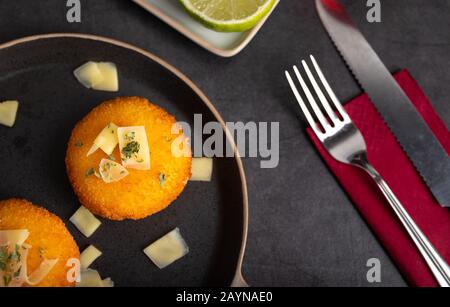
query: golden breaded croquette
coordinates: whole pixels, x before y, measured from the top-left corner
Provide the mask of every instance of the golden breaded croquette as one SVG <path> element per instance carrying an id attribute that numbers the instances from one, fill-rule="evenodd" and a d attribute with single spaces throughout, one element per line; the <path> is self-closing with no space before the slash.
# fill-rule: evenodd
<path id="1" fill-rule="evenodd" d="M 93 213 L 112 220 L 135 219 L 143 218 L 162 210 L 175 200 L 183 190 L 191 175 L 191 157 L 175 157 L 171 152 L 172 141 L 178 137 L 185 138 L 182 131 L 177 134 L 172 134 L 172 125 L 176 123 L 176 119 L 161 108 L 140 97 L 120 97 L 104 102 L 96 107 L 79 122 L 74 126 L 68 145 L 66 160 L 67 173 L 73 188 L 81 203 Z M 150 152 L 151 170 L 144 170 L 128 169 L 129 174 L 118 182 L 106 183 L 91 172 L 87 174 L 88 169 L 98 170 L 100 159 L 109 157 L 100 149 L 87 157 L 87 154 L 95 139 L 105 126 L 112 122 L 120 127 L 137 126 L 145 126 Z M 112 156 L 115 161 L 121 161 L 118 145 L 114 150 Z"/>
<path id="2" fill-rule="evenodd" d="M 45 278 L 35 286 L 42 287 L 46 287 L 50 286 L 59 287 L 74 286 L 75 282 L 70 282 L 67 277 L 67 272 L 72 268 L 66 265 L 69 259 L 79 259 L 80 253 L 77 245 L 73 238 L 60 218 L 41 207 L 34 205 L 30 202 L 22 199 L 9 199 L 0 201 L 0 230 L 10 230 L 27 229 L 30 233 L 25 243 L 31 245 L 28 253 L 27 262 L 27 269 L 29 274 L 38 268 L 43 259 L 54 259 L 58 258 L 58 261 Z"/>

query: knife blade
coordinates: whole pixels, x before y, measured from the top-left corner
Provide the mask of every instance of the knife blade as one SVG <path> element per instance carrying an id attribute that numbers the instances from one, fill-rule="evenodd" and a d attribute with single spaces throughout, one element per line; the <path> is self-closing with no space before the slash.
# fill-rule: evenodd
<path id="1" fill-rule="evenodd" d="M 343 6 L 336 0 L 316 0 L 316 5 L 319 16 L 329 35 L 359 83 L 369 96 L 371 100 L 389 127 L 438 202 L 445 207 L 450 207 L 450 160 L 448 155 L 423 119 L 416 110 L 412 103 L 394 79 L 391 74 L 353 22 Z"/>

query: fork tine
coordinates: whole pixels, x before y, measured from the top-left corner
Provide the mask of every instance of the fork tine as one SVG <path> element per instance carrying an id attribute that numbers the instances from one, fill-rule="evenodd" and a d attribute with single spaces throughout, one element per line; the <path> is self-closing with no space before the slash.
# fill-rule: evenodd
<path id="1" fill-rule="evenodd" d="M 307 64 L 306 61 L 302 60 L 302 64 L 305 71 L 318 97 L 328 116 L 334 124 L 335 127 L 339 121 L 340 121 L 332 109 L 327 99 L 323 93 Z"/>
<path id="2" fill-rule="evenodd" d="M 288 71 L 285 71 L 285 74 L 292 91 L 297 100 L 297 101 L 309 124 L 318 137 L 323 133 L 318 129 L 317 124 L 311 115 L 311 114 L 306 106 L 295 85 Z"/>
<path id="3" fill-rule="evenodd" d="M 307 98 L 315 114 L 323 128 L 326 132 L 331 127 L 327 120 L 326 119 L 317 104 L 309 89 L 301 75 L 297 67 L 298 66 L 293 65 L 294 71 Z"/>
<path id="4" fill-rule="evenodd" d="M 310 55 L 311 60 L 318 75 L 324 87 L 336 108 L 339 113 L 344 120 L 345 121 L 350 121 L 350 119 L 347 113 L 342 106 L 334 92 L 331 88 L 315 59 L 313 55 Z"/>

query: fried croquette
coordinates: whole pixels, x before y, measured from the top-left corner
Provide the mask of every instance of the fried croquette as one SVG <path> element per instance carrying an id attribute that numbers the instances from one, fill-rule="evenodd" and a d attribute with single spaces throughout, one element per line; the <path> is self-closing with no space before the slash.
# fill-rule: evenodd
<path id="1" fill-rule="evenodd" d="M 66 167 L 68 176 L 72 186 L 81 203 L 93 213 L 112 220 L 135 219 L 143 218 L 160 211 L 164 209 L 177 198 L 184 188 L 191 175 L 191 160 L 190 153 L 181 157 L 176 157 L 171 151 L 172 141 L 176 138 L 187 140 L 180 128 L 179 134 L 172 134 L 172 126 L 176 123 L 176 119 L 161 108 L 140 97 L 120 97 L 104 102 L 96 107 L 79 122 L 74 126 L 68 145 L 66 157 Z M 105 157 L 119 162 L 121 158 L 118 145 L 109 158 L 101 149 L 88 156 L 87 154 L 96 137 L 108 123 L 113 123 L 120 127 L 137 126 L 144 126 L 148 141 L 151 165 L 150 170 L 127 169 L 129 174 L 118 182 L 105 183 L 94 170 L 98 170 L 99 162 Z"/>
<path id="2" fill-rule="evenodd" d="M 47 287 L 51 286 L 58 287 L 74 286 L 76 283 L 68 281 L 67 274 L 71 267 L 67 265 L 69 259 L 79 259 L 80 253 L 77 245 L 73 238 L 60 218 L 45 209 L 32 204 L 31 202 L 21 199 L 9 199 L 0 201 L 0 230 L 10 230 L 27 229 L 30 233 L 25 243 L 31 246 L 28 253 L 27 262 L 27 269 L 29 274 L 39 267 L 40 263 L 45 259 L 58 259 L 58 261 L 45 278 L 35 286 L 42 287 Z"/>

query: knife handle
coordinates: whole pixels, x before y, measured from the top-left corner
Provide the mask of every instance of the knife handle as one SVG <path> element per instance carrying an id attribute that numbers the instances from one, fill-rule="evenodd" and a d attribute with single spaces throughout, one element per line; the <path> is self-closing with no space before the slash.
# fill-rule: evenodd
<path id="1" fill-rule="evenodd" d="M 438 283 L 442 287 L 450 287 L 450 269 L 448 265 L 429 241 L 411 217 L 386 183 L 372 165 L 367 161 L 361 161 L 356 165 L 362 168 L 373 178 L 403 225 L 425 260 Z"/>

